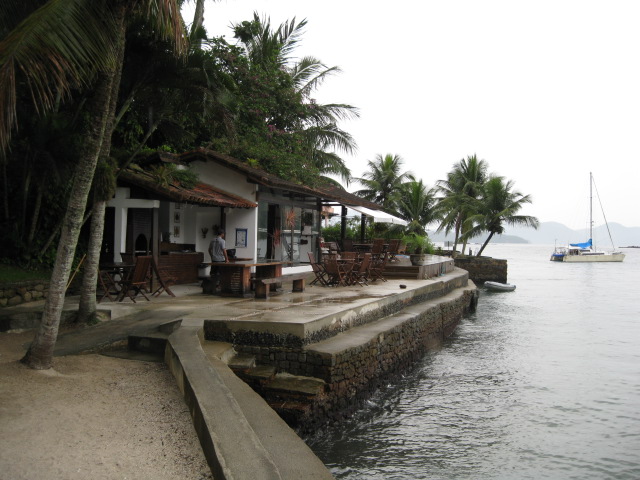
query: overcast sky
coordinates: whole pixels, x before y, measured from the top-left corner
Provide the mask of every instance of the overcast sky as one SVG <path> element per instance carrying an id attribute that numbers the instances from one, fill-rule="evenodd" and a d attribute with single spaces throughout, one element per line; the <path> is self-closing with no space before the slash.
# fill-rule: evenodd
<path id="1" fill-rule="evenodd" d="M 312 55 L 330 66 L 337 65 L 344 71 L 323 84 L 315 97 L 322 103 L 347 103 L 360 108 L 360 118 L 341 125 L 358 141 L 358 154 L 346 158 L 354 176 L 361 176 L 375 154 L 399 154 L 408 169 L 430 186 L 444 177 L 454 163 L 474 153 L 488 162 L 491 171 L 514 181 L 516 190 L 534 197 L 523 213 L 536 216 L 542 221 L 558 221 L 572 228 L 584 228 L 588 222 L 589 174 L 592 170 L 608 221 L 640 227 L 637 193 L 640 188 L 639 148 L 640 104 L 640 1 L 540 0 L 533 1 L 493 0 L 402 1 L 326 0 L 319 2 L 295 0 L 223 0 L 206 4 L 205 25 L 210 36 L 221 35 L 234 42 L 230 24 L 251 19 L 253 12 L 269 16 L 273 27 L 293 17 L 309 20 L 297 56 Z M 192 4 L 184 12 L 185 21 L 192 23 Z"/>

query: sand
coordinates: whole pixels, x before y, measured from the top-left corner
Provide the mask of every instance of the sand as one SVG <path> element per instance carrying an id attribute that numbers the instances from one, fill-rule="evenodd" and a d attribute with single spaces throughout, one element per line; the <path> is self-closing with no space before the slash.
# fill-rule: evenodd
<path id="1" fill-rule="evenodd" d="M 172 376 L 164 364 L 118 359 L 95 354 L 60 357 L 55 358 L 53 369 L 46 371 L 32 370 L 18 362 L 35 333 L 30 332 L 0 333 L 0 480 L 91 479 L 147 479 L 196 480 L 212 478 L 192 424 L 188 410 Z"/>

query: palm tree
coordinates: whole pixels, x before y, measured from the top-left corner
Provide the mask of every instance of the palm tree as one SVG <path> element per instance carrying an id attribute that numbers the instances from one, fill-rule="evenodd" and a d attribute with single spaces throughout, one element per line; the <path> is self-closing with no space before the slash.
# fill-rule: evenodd
<path id="1" fill-rule="evenodd" d="M 470 238 L 467 218 L 474 214 L 478 199 L 481 194 L 483 185 L 487 177 L 488 164 L 483 160 L 478 160 L 475 154 L 454 164 L 452 171 L 447 174 L 447 179 L 438 181 L 436 189 L 441 196 L 438 206 L 442 220 L 438 232 L 443 230 L 447 233 L 454 231 L 454 243 L 452 255 L 455 256 L 458 242 L 461 238 L 463 242 L 463 252 L 466 246 L 466 241 Z"/>
<path id="2" fill-rule="evenodd" d="M 504 224 L 511 225 L 518 225 L 538 228 L 539 222 L 536 217 L 517 214 L 526 203 L 531 203 L 531 197 L 512 190 L 514 184 L 510 180 L 506 182 L 503 176 L 492 176 L 484 185 L 478 213 L 471 218 L 475 224 L 470 234 L 473 235 L 488 231 L 489 235 L 476 255 L 480 256 L 494 235 L 504 233 Z"/>
<path id="3" fill-rule="evenodd" d="M 305 154 L 312 165 L 322 174 L 337 174 L 348 184 L 350 177 L 350 171 L 341 157 L 331 150 L 336 150 L 350 154 L 357 149 L 356 142 L 350 134 L 338 127 L 338 123 L 343 120 L 357 118 L 359 114 L 356 108 L 347 104 L 318 104 L 311 96 L 329 76 L 342 72 L 337 66 L 329 67 L 310 55 L 294 62 L 291 55 L 300 42 L 304 28 L 307 24 L 306 19 L 297 23 L 295 18 L 272 29 L 269 18 L 261 18 L 254 12 L 253 20 L 234 25 L 235 37 L 240 41 L 253 68 L 259 68 L 264 72 L 285 72 L 289 77 L 294 96 L 298 97 L 303 109 L 290 112 L 277 111 L 271 116 L 267 114 L 265 121 L 281 130 L 301 137 Z"/>
<path id="4" fill-rule="evenodd" d="M 366 187 L 354 193 L 366 199 L 377 203 L 388 209 L 395 211 L 400 194 L 403 182 L 411 177 L 408 172 L 400 172 L 404 161 L 399 155 L 386 154 L 385 156 L 378 154 L 373 161 L 369 160 L 367 164 L 367 170 L 361 178 L 354 179 Z"/>
<path id="5" fill-rule="evenodd" d="M 111 141 L 112 108 L 113 96 L 117 94 L 121 71 L 127 20 L 136 15 L 145 15 L 154 21 L 160 32 L 179 39 L 184 38 L 177 0 L 124 0 L 111 2 L 100 0 L 50 0 L 30 12 L 0 41 L 0 137 L 0 147 L 5 151 L 15 121 L 16 77 L 22 72 L 28 72 L 24 79 L 29 83 L 35 101 L 41 104 L 44 110 L 50 110 L 58 95 L 66 95 L 75 87 L 92 85 L 92 94 L 88 106 L 87 127 L 80 159 L 77 164 L 50 284 L 50 290 L 44 308 L 41 325 L 23 361 L 33 368 L 46 369 L 51 367 L 66 287 L 97 161 L 104 143 Z M 178 49 L 184 45 L 177 42 Z"/>
<path id="6" fill-rule="evenodd" d="M 422 180 L 417 181 L 413 180 L 402 185 L 402 194 L 397 205 L 397 212 L 399 216 L 408 222 L 407 229 L 407 233 L 415 232 L 420 235 L 426 235 L 426 225 L 438 219 L 438 212 L 436 208 L 436 198 L 434 189 L 429 189 L 423 184 Z"/>

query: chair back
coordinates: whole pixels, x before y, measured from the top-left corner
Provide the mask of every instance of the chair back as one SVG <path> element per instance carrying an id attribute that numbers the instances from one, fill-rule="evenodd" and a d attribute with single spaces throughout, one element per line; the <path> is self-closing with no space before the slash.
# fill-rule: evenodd
<path id="1" fill-rule="evenodd" d="M 366 253 L 364 256 L 362 261 L 359 266 L 358 271 L 359 273 L 363 273 L 368 271 L 370 267 L 372 255 L 370 253 Z"/>
<path id="2" fill-rule="evenodd" d="M 151 256 L 138 256 L 136 259 L 136 263 L 131 275 L 130 279 L 132 285 L 140 284 L 144 284 L 148 281 L 148 277 L 149 271 L 153 257 Z"/>
<path id="3" fill-rule="evenodd" d="M 121 252 L 121 258 L 124 263 L 133 265 L 134 263 L 134 255 L 131 253 L 129 253 Z"/>
<path id="4" fill-rule="evenodd" d="M 338 265 L 336 258 L 329 258 L 324 261 L 324 267 L 326 272 L 330 275 L 335 275 L 339 274 L 339 270 Z"/>
<path id="5" fill-rule="evenodd" d="M 355 260 L 357 257 L 357 253 L 352 251 L 345 251 L 340 255 L 342 259 L 349 260 Z"/>
<path id="6" fill-rule="evenodd" d="M 312 252 L 307 252 L 308 254 L 309 261 L 312 265 L 317 263 L 315 258 L 315 254 Z"/>
<path id="7" fill-rule="evenodd" d="M 346 238 L 342 240 L 342 250 L 345 251 L 354 251 L 353 244 L 354 243 L 352 239 L 351 239 Z"/>
<path id="8" fill-rule="evenodd" d="M 381 255 L 383 250 L 383 243 L 381 242 L 376 242 L 375 239 L 373 245 L 372 243 L 371 253 L 375 255 Z"/>
<path id="9" fill-rule="evenodd" d="M 391 239 L 389 242 L 388 252 L 393 255 L 397 254 L 400 244 L 401 240 L 399 239 Z"/>

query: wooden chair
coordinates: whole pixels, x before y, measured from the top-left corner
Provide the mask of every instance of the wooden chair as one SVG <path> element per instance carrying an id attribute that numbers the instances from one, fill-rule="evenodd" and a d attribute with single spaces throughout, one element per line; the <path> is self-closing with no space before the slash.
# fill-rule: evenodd
<path id="1" fill-rule="evenodd" d="M 349 276 L 350 272 L 353 267 L 353 264 L 339 264 L 337 260 L 331 259 L 324 262 L 324 267 L 328 277 L 327 281 L 328 285 L 337 286 L 347 286 L 349 283 Z"/>
<path id="2" fill-rule="evenodd" d="M 137 256 L 135 267 L 129 271 L 129 275 L 125 279 L 120 282 L 121 289 L 119 297 L 120 303 L 127 295 L 134 303 L 136 302 L 135 297 L 142 295 L 147 301 L 151 300 L 147 297 L 146 293 L 150 293 L 147 289 L 148 285 L 148 275 L 153 256 Z"/>
<path id="3" fill-rule="evenodd" d="M 372 264 L 370 268 L 371 280 L 374 281 L 379 279 L 385 282 L 388 281 L 384 277 L 384 270 L 386 266 L 388 259 L 388 254 L 384 253 L 382 256 L 376 259 L 374 257 Z"/>
<path id="4" fill-rule="evenodd" d="M 340 258 L 344 260 L 356 260 L 358 256 L 357 252 L 351 251 L 344 251 L 340 254 Z"/>
<path id="5" fill-rule="evenodd" d="M 161 275 L 157 265 L 154 258 L 151 256 L 151 270 L 155 275 L 157 279 L 158 283 L 158 288 L 153 292 L 152 296 L 158 296 L 164 292 L 173 297 L 176 295 L 170 290 L 169 285 L 176 282 L 176 278 L 171 276 L 165 275 Z"/>
<path id="6" fill-rule="evenodd" d="M 343 252 L 350 251 L 354 251 L 353 243 L 354 243 L 352 239 L 351 239 L 346 238 L 342 240 L 342 248 Z"/>
<path id="7" fill-rule="evenodd" d="M 362 286 L 368 285 L 368 280 L 370 275 L 371 255 L 370 253 L 366 253 L 363 258 L 359 265 L 352 270 L 351 275 L 351 284 L 358 284 Z"/>
<path id="8" fill-rule="evenodd" d="M 389 242 L 388 250 L 389 256 L 389 260 L 390 262 L 395 261 L 397 260 L 396 256 L 399 252 L 399 249 L 401 241 L 400 239 L 391 239 Z"/>
<path id="9" fill-rule="evenodd" d="M 326 272 L 324 269 L 323 265 L 316 262 L 315 256 L 312 252 L 308 252 L 309 259 L 313 272 L 316 278 L 308 284 L 311 285 L 318 283 L 323 286 L 328 286 L 328 280 Z"/>
<path id="10" fill-rule="evenodd" d="M 380 238 L 376 239 L 374 239 L 373 242 L 371 250 L 372 258 L 373 256 L 374 261 L 382 256 L 384 247 L 384 239 Z"/>

